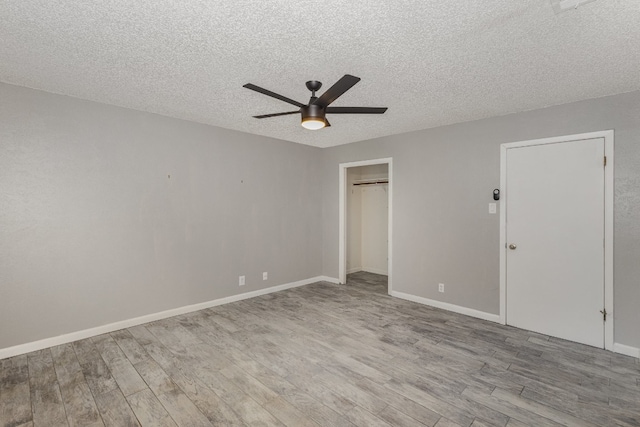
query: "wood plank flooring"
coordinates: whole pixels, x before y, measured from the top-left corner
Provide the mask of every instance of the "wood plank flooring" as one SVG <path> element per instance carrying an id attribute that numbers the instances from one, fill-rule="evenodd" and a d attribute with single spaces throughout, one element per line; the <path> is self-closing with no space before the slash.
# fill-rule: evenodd
<path id="1" fill-rule="evenodd" d="M 0 361 L 0 426 L 438 426 L 640 426 L 640 365 L 637 359 L 392 298 L 386 295 L 386 277 L 367 273 L 354 273 L 345 287 L 323 282 L 187 314 Z"/>

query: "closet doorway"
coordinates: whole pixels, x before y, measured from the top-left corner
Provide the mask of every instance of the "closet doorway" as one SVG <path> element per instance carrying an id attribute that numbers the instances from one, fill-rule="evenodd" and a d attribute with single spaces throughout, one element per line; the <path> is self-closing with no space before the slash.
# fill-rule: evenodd
<path id="1" fill-rule="evenodd" d="M 369 161 L 345 163 L 340 165 L 340 248 L 339 277 L 340 283 L 347 283 L 347 274 L 353 274 L 352 279 L 378 285 L 384 281 L 387 294 L 391 289 L 391 159 L 378 159 Z"/>

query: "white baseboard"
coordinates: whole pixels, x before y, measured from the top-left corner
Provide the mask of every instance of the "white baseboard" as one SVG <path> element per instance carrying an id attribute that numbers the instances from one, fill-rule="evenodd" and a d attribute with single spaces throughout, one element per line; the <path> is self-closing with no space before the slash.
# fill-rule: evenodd
<path id="1" fill-rule="evenodd" d="M 391 296 L 430 306 L 469 316 L 493 322 L 500 323 L 500 316 L 495 314 L 488 313 L 465 307 L 417 296 L 395 291 L 390 291 Z"/>
<path id="2" fill-rule="evenodd" d="M 336 284 L 340 283 L 338 279 L 327 276 L 317 276 L 312 278 L 231 296 L 210 301 L 181 307 L 108 324 L 96 327 L 6 348 L 0 350 L 0 360 L 11 357 L 103 334 L 130 327 L 155 321 L 212 307 L 242 300 L 322 281 Z M 500 323 L 500 316 L 468 308 L 400 292 L 392 291 L 390 295 L 399 298 L 493 322 Z M 640 348 L 614 343 L 613 348 L 614 352 L 640 359 Z"/>
<path id="3" fill-rule="evenodd" d="M 339 279 L 327 276 L 319 276 L 313 279 L 318 279 L 315 281 L 322 281 L 329 282 L 335 284 L 340 284 L 340 283 Z"/>
<path id="4" fill-rule="evenodd" d="M 385 270 L 366 267 L 358 267 L 356 268 L 352 268 L 348 270 L 347 269 L 347 274 L 350 274 L 363 271 L 363 272 L 367 272 L 377 274 L 384 275 L 388 275 L 388 272 Z"/>
<path id="5" fill-rule="evenodd" d="M 633 347 L 617 343 L 613 343 L 613 350 L 614 352 L 633 357 L 638 358 L 640 358 L 640 348 Z"/>
<path id="6" fill-rule="evenodd" d="M 373 268 L 367 267 L 362 267 L 361 270 L 367 272 L 382 275 L 388 275 L 388 273 L 386 270 Z"/>
<path id="7" fill-rule="evenodd" d="M 392 291 L 389 295 L 399 298 L 426 305 L 450 311 L 493 322 L 500 323 L 500 316 L 493 314 L 480 311 L 473 309 L 439 301 L 400 292 Z M 614 343 L 612 350 L 613 352 L 629 356 L 636 358 L 640 358 L 640 348 Z"/>
<path id="8" fill-rule="evenodd" d="M 335 283 L 339 283 L 337 279 L 332 278 L 325 276 L 318 276 L 312 278 L 275 286 L 196 304 L 190 305 L 120 321 L 83 330 L 6 348 L 0 349 L 0 360 L 6 358 L 76 341 L 126 328 L 204 309 L 259 296 L 322 281 Z"/>

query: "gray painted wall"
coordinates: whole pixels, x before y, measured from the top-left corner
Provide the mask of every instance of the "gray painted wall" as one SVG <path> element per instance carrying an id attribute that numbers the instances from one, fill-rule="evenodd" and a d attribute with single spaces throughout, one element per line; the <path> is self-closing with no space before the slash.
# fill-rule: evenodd
<path id="1" fill-rule="evenodd" d="M 639 348 L 640 260 L 640 91 L 620 95 L 319 150 L 315 148 L 8 85 L 0 85 L 0 348 L 16 345 L 178 307 L 321 275 L 338 277 L 338 163 L 393 156 L 394 216 L 394 290 L 498 314 L 498 253 L 499 216 L 486 213 L 492 189 L 499 186 L 499 144 L 507 142 L 608 129 L 615 129 L 615 300 L 616 342 Z M 247 275 L 247 285 L 240 289 L 237 284 L 239 274 Z M 446 294 L 437 293 L 437 282 L 447 284 Z M 269 271 L 269 281 L 261 281 L 261 271 Z"/>
<path id="2" fill-rule="evenodd" d="M 614 242 L 615 342 L 640 348 L 640 309 L 640 146 L 640 91 L 521 113 L 387 137 L 326 149 L 322 151 L 324 192 L 323 213 L 324 275 L 338 277 L 338 163 L 387 157 L 393 157 L 393 290 L 495 314 L 499 313 L 499 215 L 488 214 L 488 203 L 492 201 L 492 190 L 499 187 L 501 143 L 611 129 L 615 129 L 615 225 Z M 446 293 L 437 293 L 437 283 L 446 283 Z"/>
<path id="3" fill-rule="evenodd" d="M 0 349 L 16 345 L 170 309 L 321 275 L 322 266 L 322 209 L 319 149 L 13 86 L 0 83 Z M 246 274 L 247 286 L 238 288 L 238 275 Z M 262 271 L 269 271 L 269 281 L 262 282 Z"/>

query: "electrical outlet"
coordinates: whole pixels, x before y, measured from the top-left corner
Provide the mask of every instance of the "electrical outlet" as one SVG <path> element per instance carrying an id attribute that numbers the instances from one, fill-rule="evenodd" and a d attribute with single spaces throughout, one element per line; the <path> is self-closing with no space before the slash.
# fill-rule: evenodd
<path id="1" fill-rule="evenodd" d="M 239 286 L 244 286 L 245 284 L 245 276 L 239 276 Z"/>
<path id="2" fill-rule="evenodd" d="M 438 291 L 442 293 L 444 293 L 444 285 L 443 283 L 439 283 L 438 287 Z"/>
<path id="3" fill-rule="evenodd" d="M 262 276 L 263 280 L 263 281 L 268 279 L 268 272 L 263 272 Z"/>

